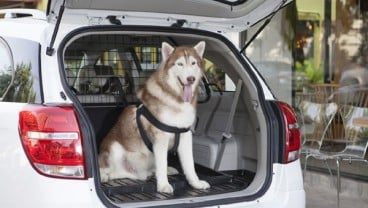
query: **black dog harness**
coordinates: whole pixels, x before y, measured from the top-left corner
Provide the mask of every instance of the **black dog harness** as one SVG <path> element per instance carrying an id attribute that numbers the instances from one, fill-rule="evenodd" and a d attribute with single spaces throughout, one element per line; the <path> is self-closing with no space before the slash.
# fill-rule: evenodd
<path id="1" fill-rule="evenodd" d="M 145 144 L 150 151 L 153 152 L 153 150 L 152 143 L 143 127 L 140 117 L 142 115 L 151 123 L 156 127 L 161 130 L 167 132 L 174 133 L 175 135 L 175 139 L 173 148 L 170 151 L 176 154 L 179 143 L 180 133 L 182 133 L 186 132 L 190 130 L 190 127 L 186 128 L 180 128 L 166 125 L 161 122 L 155 118 L 152 114 L 144 105 L 141 105 L 137 107 L 136 114 L 136 119 L 139 131 L 140 134 Z"/>

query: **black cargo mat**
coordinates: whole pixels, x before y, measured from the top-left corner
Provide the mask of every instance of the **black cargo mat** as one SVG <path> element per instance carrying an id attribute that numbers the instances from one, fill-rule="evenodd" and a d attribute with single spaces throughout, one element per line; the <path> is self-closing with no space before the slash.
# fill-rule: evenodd
<path id="1" fill-rule="evenodd" d="M 205 180 L 211 184 L 211 188 L 206 190 L 200 190 L 191 188 L 188 183 L 187 183 L 183 174 L 169 176 L 169 183 L 174 187 L 174 193 L 170 194 L 160 193 L 156 192 L 156 182 L 155 178 L 152 178 L 147 181 L 134 180 L 130 179 L 116 179 L 102 184 L 103 191 L 109 199 L 116 203 L 131 202 L 154 201 L 161 200 L 174 199 L 190 197 L 198 197 L 210 195 L 227 193 L 245 189 L 254 178 L 254 173 L 247 171 L 233 171 L 217 172 L 211 169 L 202 166 L 196 165 L 196 170 L 200 179 Z"/>

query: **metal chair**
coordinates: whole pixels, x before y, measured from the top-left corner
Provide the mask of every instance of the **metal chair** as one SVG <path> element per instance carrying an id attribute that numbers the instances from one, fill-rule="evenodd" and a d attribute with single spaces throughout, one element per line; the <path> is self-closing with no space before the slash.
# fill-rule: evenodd
<path id="1" fill-rule="evenodd" d="M 332 178 L 333 175 L 331 169 L 326 161 L 329 159 L 336 159 L 321 152 L 321 149 L 325 140 L 329 140 L 333 138 L 335 133 L 331 126 L 332 122 L 335 117 L 338 110 L 338 104 L 333 101 L 332 97 L 337 89 L 337 85 L 327 84 L 319 84 L 311 86 L 308 92 L 304 94 L 300 101 L 298 108 L 300 114 L 302 137 L 303 140 L 302 145 L 302 154 L 305 154 L 304 167 L 304 171 L 306 171 L 308 160 L 311 156 L 317 159 L 323 160 Z"/>
<path id="2" fill-rule="evenodd" d="M 339 195 L 341 187 L 340 168 L 340 161 L 347 161 L 351 165 L 353 161 L 358 162 L 363 162 L 368 165 L 367 153 L 368 145 L 368 88 L 365 86 L 357 85 L 355 86 L 349 86 L 341 87 L 334 95 L 334 100 L 339 103 L 339 109 L 338 113 L 341 118 L 343 128 L 341 128 L 342 132 L 340 137 L 332 141 L 331 144 L 343 144 L 343 148 L 340 150 L 335 150 L 332 148 L 328 148 L 324 150 L 324 154 L 327 154 L 335 158 L 337 167 L 337 186 L 338 208 L 339 206 Z"/>
<path id="3" fill-rule="evenodd" d="M 297 108 L 299 112 L 303 142 L 302 143 L 302 149 L 301 153 L 305 155 L 304 160 L 303 176 L 307 169 L 308 159 L 311 157 L 323 161 L 329 172 L 332 182 L 333 180 L 333 174 L 327 162 L 329 160 L 337 160 L 335 155 L 323 151 L 323 147 L 327 140 L 332 140 L 336 135 L 336 131 L 333 127 L 338 110 L 338 103 L 335 102 L 334 96 L 338 88 L 339 85 L 324 84 L 310 86 L 309 90 L 301 97 Z M 340 186 L 336 183 L 336 187 Z"/>
<path id="4" fill-rule="evenodd" d="M 332 176 L 331 170 L 328 166 L 327 160 L 335 160 L 337 168 L 336 171 L 337 178 L 336 182 L 337 198 L 337 207 L 340 207 L 340 188 L 341 190 L 340 165 L 340 161 L 349 161 L 349 165 L 354 161 L 364 162 L 368 165 L 368 161 L 366 157 L 368 145 L 368 88 L 363 86 L 344 86 L 346 87 L 341 87 L 334 91 L 332 95 L 328 96 L 328 102 L 338 105 L 338 110 L 333 117 L 330 117 L 327 108 L 328 108 L 325 103 L 325 111 L 319 111 L 324 113 L 319 113 L 327 120 L 323 120 L 323 130 L 319 136 L 320 140 L 317 146 L 313 147 L 308 146 L 308 144 L 303 144 L 303 148 L 305 148 L 306 159 L 304 168 L 306 170 L 308 158 L 312 157 L 316 159 L 323 160 L 328 168 L 330 175 Z"/>

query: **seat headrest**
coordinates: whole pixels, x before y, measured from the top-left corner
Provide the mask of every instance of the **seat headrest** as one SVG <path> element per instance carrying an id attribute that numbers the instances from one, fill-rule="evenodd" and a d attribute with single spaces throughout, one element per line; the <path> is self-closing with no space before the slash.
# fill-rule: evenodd
<path id="1" fill-rule="evenodd" d="M 95 65 L 94 68 L 97 76 L 104 75 L 114 75 L 113 70 L 113 68 L 111 66 L 107 65 Z"/>

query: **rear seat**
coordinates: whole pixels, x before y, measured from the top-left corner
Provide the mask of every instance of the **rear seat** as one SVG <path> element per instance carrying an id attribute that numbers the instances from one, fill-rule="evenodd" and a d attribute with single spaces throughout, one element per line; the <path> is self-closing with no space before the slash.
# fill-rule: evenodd
<path id="1" fill-rule="evenodd" d="M 78 72 L 74 87 L 78 92 L 80 94 L 89 94 L 96 90 L 94 89 L 94 87 L 98 86 L 98 80 L 96 76 L 96 72 L 94 66 L 95 65 L 86 65 L 82 67 L 81 67 Z"/>
<path id="2" fill-rule="evenodd" d="M 108 91 L 110 85 L 109 81 L 119 82 L 120 80 L 114 75 L 112 66 L 107 65 L 84 65 L 79 71 L 77 77 L 75 81 L 74 87 L 77 91 L 77 96 L 79 100 L 82 104 L 115 104 L 125 101 L 121 98 L 125 95 L 120 82 L 120 88 L 116 92 L 112 92 Z M 116 77 L 113 79 L 111 78 Z"/>

